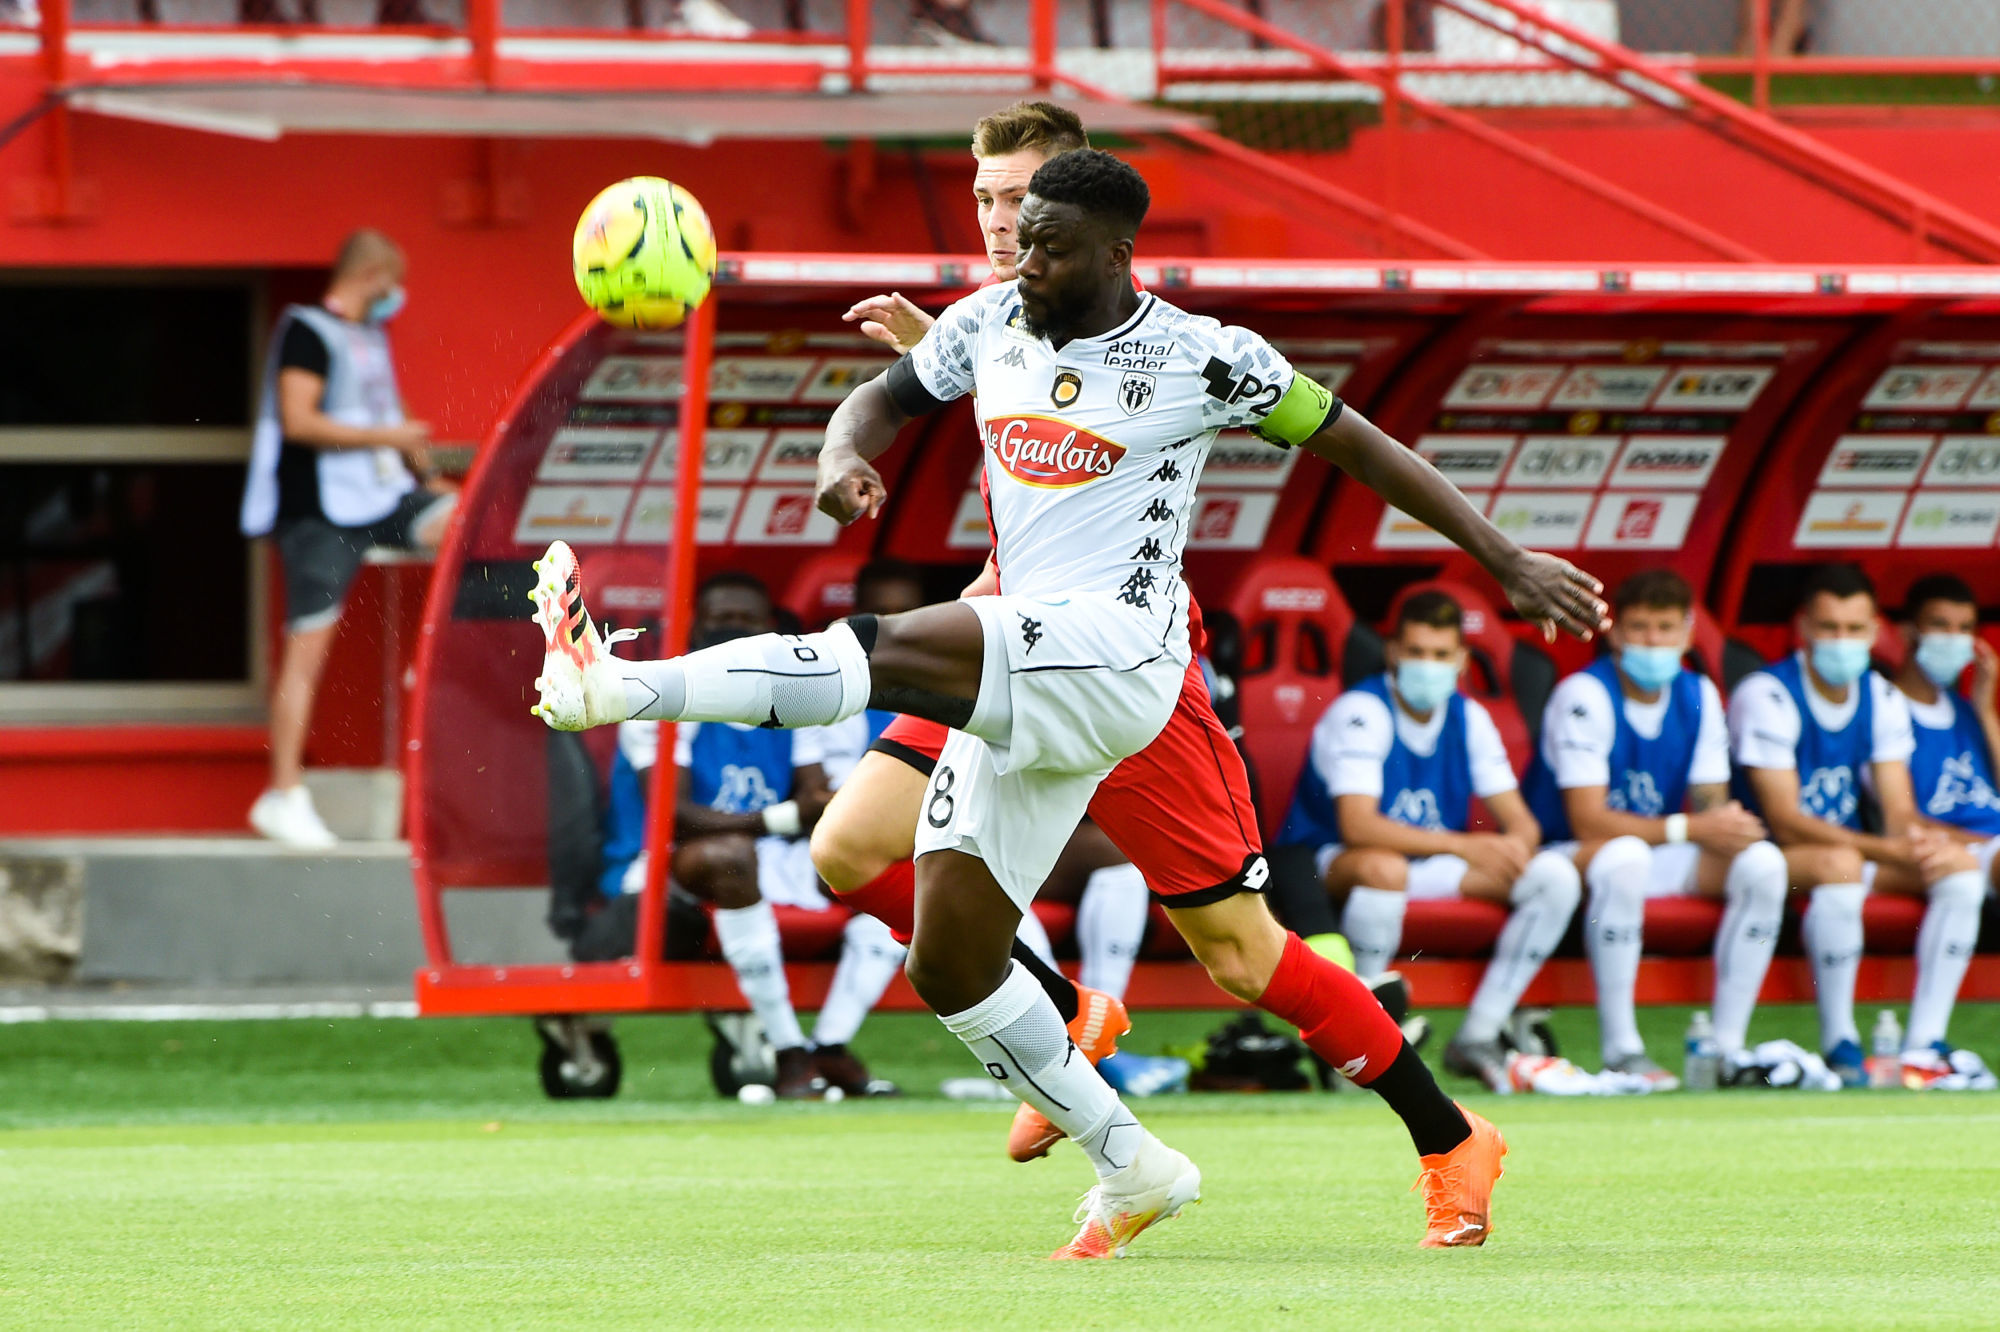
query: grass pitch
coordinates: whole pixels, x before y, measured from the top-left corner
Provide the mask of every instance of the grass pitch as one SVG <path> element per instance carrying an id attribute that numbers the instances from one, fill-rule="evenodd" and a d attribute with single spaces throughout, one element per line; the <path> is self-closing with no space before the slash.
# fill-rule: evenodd
<path id="1" fill-rule="evenodd" d="M 53 1023 L 0 1030 L 0 1326 L 59 1327 L 1159 1327 L 1195 1319 L 1211 1327 L 1992 1327 L 2000 1317 L 2000 1095 L 1754 1093 L 1579 1101 L 1466 1096 L 1506 1131 L 1512 1150 L 1486 1249 L 1425 1254 L 1408 1139 L 1367 1094 L 1164 1098 L 1141 1104 L 1143 1118 L 1203 1166 L 1205 1203 L 1145 1236 L 1122 1264 L 1047 1264 L 1090 1173 L 1071 1147 L 1028 1167 L 1004 1160 L 1005 1110 L 933 1100 L 751 1109 L 715 1101 L 700 1070 L 706 1042 L 688 1018 L 621 1023 L 629 1087 L 617 1102 L 548 1104 L 532 1082 L 533 1041 L 522 1022 Z M 967 1068 L 930 1019 L 886 1016 L 863 1034 L 880 1070 L 920 1092 Z M 1136 1049 L 1181 1042 L 1214 1023 L 1213 1015 L 1145 1015 Z M 1954 1034 L 1994 1054 L 2000 1012 L 1967 1008 Z M 1686 1013 L 1647 1013 L 1648 1036 L 1664 1054 Z M 1807 1014 L 1774 1009 L 1756 1034 L 1804 1034 Z M 1580 1051 L 1593 1039 L 1587 1014 L 1565 1014 L 1560 1029 Z"/>

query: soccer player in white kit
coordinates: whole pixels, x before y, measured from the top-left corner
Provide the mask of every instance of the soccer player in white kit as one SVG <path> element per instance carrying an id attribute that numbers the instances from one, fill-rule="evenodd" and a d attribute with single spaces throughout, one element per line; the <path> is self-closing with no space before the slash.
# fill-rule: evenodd
<path id="1" fill-rule="evenodd" d="M 981 291 L 946 310 L 914 353 L 850 396 L 835 413 L 820 461 L 820 506 L 844 522 L 877 512 L 887 494 L 870 460 L 885 451 L 910 417 L 976 390 L 1004 594 L 883 617 L 857 617 L 814 635 L 752 637 L 662 663 L 621 663 L 603 653 L 577 596 L 567 548 L 553 549 L 535 594 L 551 641 L 537 711 L 567 730 L 638 716 L 795 726 L 829 724 L 873 704 L 956 727 L 926 790 L 918 831 L 917 928 L 907 967 L 914 988 L 993 1075 L 1035 1106 L 1082 1148 L 1097 1172 L 1077 1236 L 1057 1257 L 1115 1257 L 1135 1235 L 1199 1196 L 1194 1164 L 1144 1130 L 1072 1044 L 1048 995 L 1007 957 L 1015 927 L 1108 770 L 1158 735 L 1175 706 L 1191 658 L 1181 557 L 1202 466 L 1218 430 L 1249 426 L 1277 445 L 1310 447 L 1463 546 L 1490 570 L 1530 621 L 1589 635 L 1604 625 L 1595 581 L 1561 560 L 1520 550 L 1432 469 L 1290 366 L 1256 334 L 1189 314 L 1131 286 L 1132 241 L 1149 202 L 1143 178 L 1110 154 L 1086 150 L 1058 156 L 1037 172 L 1021 214 L 1019 278 Z M 1489 1124 L 1466 1111 L 1477 1168 L 1459 1242 L 1480 1242 L 1504 1144 Z M 1240 897 L 1201 910 L 1240 913 Z"/>

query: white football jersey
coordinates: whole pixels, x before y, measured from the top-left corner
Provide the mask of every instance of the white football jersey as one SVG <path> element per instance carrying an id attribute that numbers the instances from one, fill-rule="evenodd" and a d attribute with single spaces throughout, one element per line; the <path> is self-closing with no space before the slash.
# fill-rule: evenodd
<path id="1" fill-rule="evenodd" d="M 1187 592 L 1182 575 L 1182 559 L 1199 478 L 1218 431 L 1258 425 L 1290 388 L 1295 373 L 1287 360 L 1256 333 L 1176 308 L 1153 293 L 1141 294 L 1138 310 L 1115 330 L 1055 347 L 1026 329 L 1013 281 L 985 288 L 946 309 L 909 358 L 923 388 L 940 401 L 976 393 L 987 492 L 1005 593 L 1053 597 L 1076 591 L 1105 591 L 1158 624 L 1163 644 L 1181 661 L 1187 659 Z"/>

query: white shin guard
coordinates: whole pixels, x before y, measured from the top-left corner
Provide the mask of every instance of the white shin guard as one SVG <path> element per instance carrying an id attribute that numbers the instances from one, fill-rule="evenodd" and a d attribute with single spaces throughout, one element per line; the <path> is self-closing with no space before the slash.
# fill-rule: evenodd
<path id="1" fill-rule="evenodd" d="M 1400 944 L 1407 902 L 1403 892 L 1355 886 L 1350 892 L 1341 917 L 1341 932 L 1347 939 L 1353 953 L 1356 975 L 1364 981 L 1372 981 L 1388 969 Z"/>
<path id="2" fill-rule="evenodd" d="M 1144 878 L 1137 867 L 1129 863 L 1101 868 L 1090 875 L 1080 899 L 1076 925 L 1077 941 L 1082 963 L 1079 977 L 1081 984 L 1122 1000 L 1142 943 L 1149 915 L 1150 900 Z"/>
<path id="3" fill-rule="evenodd" d="M 1102 1179 L 1129 1164 L 1146 1134 L 1101 1075 L 1070 1042 L 1066 1028 L 1051 1000 L 1025 968 L 1010 962 L 1006 977 L 993 993 L 971 1009 L 941 1017 L 942 1023 L 966 1044 L 991 1075 L 1043 1114 L 1082 1148 Z"/>
<path id="4" fill-rule="evenodd" d="M 805 1038 L 790 999 L 788 980 L 784 968 L 780 936 L 772 906 L 763 900 L 741 909 L 717 909 L 712 916 L 720 949 L 736 975 L 739 987 L 764 1029 L 767 1038 L 777 1050 L 805 1046 Z"/>
<path id="5" fill-rule="evenodd" d="M 1860 1041 L 1854 1015 L 1854 997 L 1863 943 L 1862 905 L 1867 891 L 1862 883 L 1824 884 L 1813 890 L 1802 928 L 1813 971 L 1821 1032 L 1821 1049 L 1825 1053 L 1844 1040 Z"/>
<path id="6" fill-rule="evenodd" d="M 1928 907 L 1917 940 L 1917 975 L 1905 1044 L 1906 1049 L 1918 1050 L 1944 1040 L 1956 998 L 1977 942 L 1986 883 L 1977 870 L 1951 873 L 1930 887 Z"/>
<path id="7" fill-rule="evenodd" d="M 1581 878 L 1571 858 L 1553 851 L 1542 851 L 1531 859 L 1509 894 L 1514 909 L 1501 933 L 1460 1033 L 1468 1041 L 1495 1040 L 1525 991 L 1565 933 L 1581 899 Z"/>
<path id="8" fill-rule="evenodd" d="M 1636 836 L 1620 836 L 1606 843 L 1591 860 L 1585 876 L 1590 891 L 1584 937 L 1596 987 L 1601 1050 L 1606 1063 L 1644 1050 L 1637 1026 L 1634 996 L 1642 946 L 1645 896 L 1651 870 L 1652 847 Z"/>
<path id="9" fill-rule="evenodd" d="M 1788 884 L 1788 869 L 1782 851 L 1770 842 L 1757 842 L 1738 854 L 1731 863 L 1725 879 L 1725 911 L 1714 942 L 1715 985 L 1712 1008 L 1714 1029 L 1719 1049 L 1728 1054 L 1746 1048 L 1748 1024 L 1774 952 L 1782 924 Z"/>
<path id="10" fill-rule="evenodd" d="M 844 1045 L 854 1038 L 866 1017 L 903 964 L 907 950 L 895 940 L 888 927 L 873 916 L 856 913 L 845 926 L 841 954 L 828 994 L 815 1022 L 813 1036 L 816 1045 Z"/>
<path id="11" fill-rule="evenodd" d="M 761 634 L 734 640 L 660 662 L 619 662 L 631 717 L 647 720 L 706 721 L 785 727 L 823 725 L 847 719 L 865 709 L 872 689 L 868 656 L 847 624 L 837 623 L 820 633 L 804 635 Z"/>

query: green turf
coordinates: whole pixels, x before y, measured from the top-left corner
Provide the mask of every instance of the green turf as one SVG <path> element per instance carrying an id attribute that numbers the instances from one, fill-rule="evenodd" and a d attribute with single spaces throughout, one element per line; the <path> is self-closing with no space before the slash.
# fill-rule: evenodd
<path id="1" fill-rule="evenodd" d="M 1410 1145 L 1367 1094 L 1165 1098 L 1142 1105 L 1145 1117 L 1204 1166 L 1206 1203 L 1144 1238 L 1125 1264 L 1048 1265 L 1088 1171 L 1072 1148 L 1025 1168 L 1000 1155 L 1006 1112 L 933 1100 L 751 1109 L 717 1101 L 704 1085 L 704 1039 L 688 1018 L 621 1023 L 629 1090 L 615 1103 L 546 1103 L 531 1079 L 532 1040 L 521 1022 L 48 1023 L 0 1029 L 0 1327 L 66 1327 L 1138 1326 L 1513 1328 L 1992 1326 L 2000 1312 L 2000 1097 L 1869 1093 L 1733 1093 L 1576 1102 L 1467 1096 L 1505 1128 L 1513 1148 L 1491 1245 L 1479 1252 L 1421 1253 Z M 921 1091 L 968 1067 L 927 1018 L 883 1016 L 865 1034 L 878 1069 Z M 1145 1016 L 1138 1046 L 1180 1043 L 1215 1023 L 1214 1015 Z M 1996 1054 L 2000 1008 L 1963 1009 L 1953 1034 Z M 1780 1008 L 1760 1015 L 1757 1034 L 1806 1034 L 1809 1014 Z M 1686 1012 L 1647 1012 L 1647 1033 L 1663 1056 Z M 1593 1037 L 1588 1014 L 1563 1013 L 1558 1029 L 1574 1046 Z"/>

